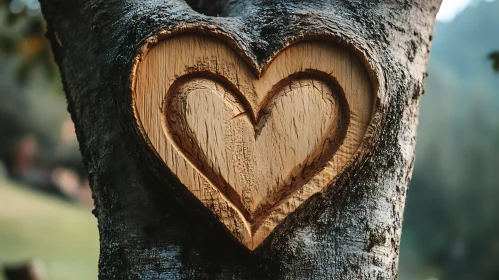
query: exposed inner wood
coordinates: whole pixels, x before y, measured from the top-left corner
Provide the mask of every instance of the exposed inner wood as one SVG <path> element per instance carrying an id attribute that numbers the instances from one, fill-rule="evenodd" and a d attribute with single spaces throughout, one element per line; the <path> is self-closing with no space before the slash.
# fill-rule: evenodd
<path id="1" fill-rule="evenodd" d="M 253 223 L 298 186 L 303 185 L 317 171 L 317 167 L 322 167 L 330 158 L 343 139 L 347 121 L 340 113 L 340 107 L 328 85 L 319 80 L 309 79 L 294 79 L 277 89 L 269 103 L 262 107 L 257 118 L 250 112 L 246 112 L 245 101 L 220 84 L 212 80 L 204 78 L 195 78 L 176 87 L 168 95 L 164 108 L 167 129 L 175 143 L 188 159 L 219 188 L 240 211 L 245 214 L 245 218 Z"/>
<path id="2" fill-rule="evenodd" d="M 255 249 L 282 220 L 312 195 L 327 187 L 354 157 L 359 148 L 373 114 L 375 99 L 367 73 L 357 57 L 346 49 L 326 41 L 304 41 L 287 48 L 277 55 L 260 78 L 247 66 L 243 59 L 224 43 L 212 37 L 191 34 L 172 37 L 159 43 L 148 52 L 138 66 L 135 75 L 134 107 L 138 121 L 154 149 L 183 184 L 214 213 L 233 235 L 250 249 Z"/>

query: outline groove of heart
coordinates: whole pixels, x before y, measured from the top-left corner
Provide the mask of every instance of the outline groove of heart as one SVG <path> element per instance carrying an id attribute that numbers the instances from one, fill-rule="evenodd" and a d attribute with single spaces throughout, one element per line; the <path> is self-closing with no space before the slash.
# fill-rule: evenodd
<path id="1" fill-rule="evenodd" d="M 190 33 L 171 36 L 147 46 L 133 69 L 133 107 L 139 127 L 153 149 L 184 186 L 212 211 L 233 235 L 250 250 L 254 249 L 291 213 L 310 197 L 326 188 L 353 162 L 375 113 L 379 97 L 375 96 L 371 79 L 360 59 L 346 48 L 325 40 L 299 41 L 277 52 L 261 71 L 253 69 L 241 55 L 225 42 L 210 36 Z M 279 143 L 288 138 L 288 145 Z M 273 171 L 268 171 L 268 166 L 273 166 Z M 265 143 L 259 143 L 260 136 Z M 276 153 L 282 159 L 275 159 Z"/>

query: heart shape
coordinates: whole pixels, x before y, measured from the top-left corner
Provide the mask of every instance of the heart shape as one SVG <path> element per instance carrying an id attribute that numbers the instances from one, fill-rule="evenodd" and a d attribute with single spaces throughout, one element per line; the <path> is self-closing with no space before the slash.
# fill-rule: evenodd
<path id="1" fill-rule="evenodd" d="M 246 219 L 254 224 L 259 218 L 264 217 L 270 209 L 295 189 L 308 181 L 318 167 L 323 167 L 337 149 L 344 138 L 347 118 L 346 114 L 341 114 L 341 110 L 349 107 L 344 102 L 343 94 L 335 95 L 333 89 L 340 91 L 333 80 L 322 81 L 317 79 L 318 74 L 303 73 L 299 73 L 285 79 L 274 88 L 269 95 L 269 101 L 260 106 L 257 117 L 253 116 L 249 104 L 239 92 L 231 84 L 229 90 L 219 83 L 210 79 L 198 77 L 178 80 L 171 88 L 163 108 L 166 119 L 166 129 L 181 151 L 213 184 L 219 188 L 244 215 Z"/>
<path id="2" fill-rule="evenodd" d="M 285 217 L 311 196 L 330 185 L 356 155 L 375 110 L 375 98 L 369 77 L 360 60 L 347 49 L 327 41 L 302 41 L 284 49 L 268 63 L 264 75 L 259 77 L 234 50 L 216 38 L 193 34 L 173 36 L 146 50 L 134 70 L 133 105 L 137 122 L 151 145 L 169 168 L 178 178 L 207 208 L 211 210 L 234 236 L 251 250 L 255 249 Z"/>

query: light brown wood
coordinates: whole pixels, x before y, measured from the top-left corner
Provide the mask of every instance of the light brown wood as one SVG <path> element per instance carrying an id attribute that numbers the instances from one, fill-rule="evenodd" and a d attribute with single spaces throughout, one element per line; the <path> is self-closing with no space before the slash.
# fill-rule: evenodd
<path id="1" fill-rule="evenodd" d="M 251 250 L 256 248 L 288 214 L 292 212 L 311 196 L 329 186 L 338 175 L 351 163 L 358 151 L 374 112 L 376 99 L 368 74 L 359 59 L 349 50 L 328 41 L 302 41 L 289 46 L 276 55 L 261 75 L 255 75 L 259 71 L 249 67 L 239 55 L 221 40 L 208 36 L 187 34 L 174 36 L 159 42 L 146 53 L 135 69 L 133 90 L 134 108 L 139 125 L 154 149 L 176 176 L 205 206 L 211 210 L 237 239 Z"/>

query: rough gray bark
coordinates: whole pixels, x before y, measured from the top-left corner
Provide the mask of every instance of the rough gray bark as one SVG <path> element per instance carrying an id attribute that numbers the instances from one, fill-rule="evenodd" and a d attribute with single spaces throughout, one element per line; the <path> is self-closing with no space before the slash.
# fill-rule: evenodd
<path id="1" fill-rule="evenodd" d="M 73 119 L 93 191 L 99 227 L 101 247 L 99 266 L 99 279 L 392 279 L 396 278 L 403 209 L 413 164 L 418 111 L 435 18 L 441 0 L 331 1 L 310 0 L 306 1 L 262 0 L 232 1 L 221 17 L 211 17 L 195 12 L 184 1 L 166 0 L 41 0 L 43 13 L 47 21 L 47 34 L 60 69 L 68 101 L 68 109 Z M 186 26 L 196 26 L 199 31 L 214 30 L 233 39 L 250 58 L 249 62 L 259 67 L 283 46 L 304 36 L 330 36 L 359 53 L 374 72 L 385 100 L 379 109 L 378 136 L 369 141 L 369 152 L 324 193 L 315 195 L 285 220 L 257 250 L 251 253 L 231 238 L 211 214 L 182 187 L 146 144 L 136 126 L 131 104 L 130 75 L 134 59 L 145 40 L 163 30 L 175 30 Z M 195 5 L 202 1 L 190 1 Z"/>

